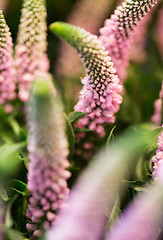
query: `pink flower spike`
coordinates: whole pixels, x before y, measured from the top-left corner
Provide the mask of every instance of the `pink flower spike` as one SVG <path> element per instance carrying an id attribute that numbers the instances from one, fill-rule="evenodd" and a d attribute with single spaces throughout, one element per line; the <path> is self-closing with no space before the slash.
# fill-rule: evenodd
<path id="1" fill-rule="evenodd" d="M 20 22 L 16 48 L 15 49 L 15 61 L 17 69 L 17 73 L 19 92 L 19 97 L 21 101 L 27 101 L 29 97 L 29 90 L 32 82 L 36 77 L 43 76 L 47 79 L 51 77 L 48 73 L 49 67 L 49 61 L 46 53 L 47 47 L 47 43 L 46 39 L 47 35 L 46 33 L 47 29 L 46 22 L 46 17 L 45 0 L 24 0 Z"/>
<path id="2" fill-rule="evenodd" d="M 0 11 L 0 104 L 4 106 L 4 109 L 6 113 L 10 113 L 11 112 L 13 108 L 11 104 L 9 102 L 15 98 L 16 96 L 15 91 L 16 85 L 15 78 L 15 74 L 13 60 L 13 45 L 12 41 L 11 34 L 4 18 L 2 11 Z"/>
<path id="3" fill-rule="evenodd" d="M 51 25 L 51 31 L 57 35 L 65 40 L 77 50 L 86 69 L 87 75 L 82 81 L 83 85 L 83 89 L 79 92 L 79 100 L 75 107 L 74 106 L 75 111 L 88 112 L 80 121 L 76 123 L 76 127 L 81 128 L 87 128 L 91 129 L 95 131 L 99 137 L 103 137 L 105 135 L 103 127 L 97 127 L 105 123 L 112 123 L 115 121 L 115 117 L 109 120 L 105 114 L 114 116 L 114 114 L 118 112 L 122 99 L 121 95 L 122 91 L 122 87 L 119 83 L 118 75 L 115 75 L 116 71 L 113 67 L 113 64 L 107 52 L 95 35 L 93 35 L 81 28 L 68 24 L 60 22 L 56 22 Z M 89 122 L 85 121 L 86 118 Z"/>
<path id="4" fill-rule="evenodd" d="M 123 2 L 121 6 L 118 6 L 113 15 L 111 15 L 110 19 L 107 19 L 104 24 L 104 27 L 100 29 L 100 34 L 99 39 L 102 43 L 105 48 L 108 52 L 109 55 L 112 59 L 113 63 L 121 82 L 125 81 L 126 75 L 126 69 L 129 63 L 129 49 L 131 44 L 132 36 L 133 33 L 136 28 L 136 26 L 141 19 L 149 12 L 152 7 L 154 7 L 157 2 L 157 0 L 146 0 L 148 1 L 142 0 L 137 1 L 133 0 L 127 0 Z"/>
<path id="5" fill-rule="evenodd" d="M 36 230 L 40 230 L 43 228 L 49 228 L 54 222 L 56 217 L 55 216 L 59 209 L 60 209 L 69 192 L 67 185 L 67 180 L 70 176 L 70 173 L 65 169 L 69 166 L 67 158 L 68 154 L 68 145 L 65 133 L 65 123 L 63 115 L 57 101 L 55 89 L 51 82 L 46 79 L 45 81 L 37 79 L 33 84 L 32 93 L 28 108 L 27 121 L 29 129 L 28 146 L 29 155 L 28 156 L 30 161 L 29 166 L 28 180 L 27 187 L 30 193 L 29 203 L 26 214 L 30 221 L 26 227 L 33 233 L 33 239 L 37 234 Z"/>

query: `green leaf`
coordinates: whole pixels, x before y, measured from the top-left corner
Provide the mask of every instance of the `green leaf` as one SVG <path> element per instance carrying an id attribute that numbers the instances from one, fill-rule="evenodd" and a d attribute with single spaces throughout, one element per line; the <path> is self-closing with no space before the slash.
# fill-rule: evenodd
<path id="1" fill-rule="evenodd" d="M 76 133 L 81 132 L 94 132 L 90 129 L 82 128 L 74 128 L 74 131 L 75 133 L 78 132 Z"/>
<path id="2" fill-rule="evenodd" d="M 9 118 L 8 121 L 15 134 L 18 135 L 20 134 L 20 126 L 18 122 L 13 118 Z"/>
<path id="3" fill-rule="evenodd" d="M 69 152 L 70 150 L 69 157 L 71 158 L 74 148 L 75 141 L 75 137 L 73 129 L 71 124 L 66 114 L 64 114 L 65 116 L 67 127 L 67 133 L 69 145 Z"/>
<path id="4" fill-rule="evenodd" d="M 7 228 L 5 230 L 5 235 L 7 238 L 7 240 L 24 240 L 24 237 L 18 232 L 14 230 Z"/>
<path id="5" fill-rule="evenodd" d="M 11 189 L 15 190 L 15 191 L 24 196 L 27 195 L 27 189 L 26 186 L 28 185 L 19 180 L 12 180 L 11 185 Z"/>
<path id="6" fill-rule="evenodd" d="M 110 214 L 108 222 L 106 226 L 107 230 L 110 229 L 111 226 L 117 221 L 120 211 L 120 200 L 118 195 L 117 198 L 118 199 L 116 199 L 112 210 Z"/>
<path id="7" fill-rule="evenodd" d="M 22 158 L 18 157 L 20 156 L 18 155 L 22 148 L 26 146 L 26 142 L 20 142 L 22 143 L 11 144 L 13 145 L 5 144 L 0 147 L 0 170 L 8 173 L 13 171 L 16 167 L 16 165 L 22 161 Z"/>
<path id="8" fill-rule="evenodd" d="M 0 194 L 1 198 L 5 201 L 8 201 L 9 198 L 5 190 L 1 184 L 0 185 Z"/>
<path id="9" fill-rule="evenodd" d="M 146 192 L 148 191 L 144 184 L 145 183 L 139 180 L 130 181 L 124 180 L 124 182 L 128 183 L 130 187 L 134 189 L 135 191 L 140 192 L 140 191 L 143 192 L 141 191 Z"/>
<path id="10" fill-rule="evenodd" d="M 6 213 L 5 221 L 5 225 L 7 228 L 11 228 L 13 226 L 14 222 L 13 218 L 12 217 L 11 210 L 12 212 L 12 207 L 14 203 L 17 199 L 18 198 L 18 194 L 17 194 L 13 196 L 10 200 L 7 206 Z"/>
<path id="11" fill-rule="evenodd" d="M 117 127 L 115 125 L 111 130 L 108 138 L 106 143 L 106 147 L 108 145 L 113 137 L 113 133 L 115 128 Z"/>
<path id="12" fill-rule="evenodd" d="M 72 123 L 74 123 L 79 119 L 85 116 L 86 114 L 86 112 L 75 111 L 75 112 L 70 113 L 69 116 L 69 121 Z"/>

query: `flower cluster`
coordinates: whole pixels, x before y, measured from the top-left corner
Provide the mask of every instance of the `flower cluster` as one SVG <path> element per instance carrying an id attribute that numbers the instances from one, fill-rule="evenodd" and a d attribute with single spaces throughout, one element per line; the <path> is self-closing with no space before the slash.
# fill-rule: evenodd
<path id="1" fill-rule="evenodd" d="M 13 59 L 13 45 L 12 41 L 11 34 L 4 18 L 2 11 L 0 11 L 0 104 L 4 106 L 4 110 L 8 113 L 12 111 L 12 106 L 9 102 L 15 98 L 15 90 L 16 86 L 15 79 L 15 75 Z"/>
<path id="2" fill-rule="evenodd" d="M 69 43 L 77 50 L 86 69 L 87 75 L 83 80 L 82 78 L 83 88 L 79 95 L 79 101 L 74 108 L 76 111 L 87 112 L 84 118 L 81 119 L 77 122 L 76 127 L 83 128 L 87 127 L 97 133 L 101 138 L 106 134 L 102 125 L 104 123 L 112 123 L 116 120 L 114 115 L 119 109 L 119 107 L 122 101 L 122 98 L 120 94 L 122 91 L 122 87 L 119 83 L 118 75 L 115 75 L 116 71 L 113 66 L 111 59 L 108 55 L 108 53 L 97 38 L 97 37 L 78 27 L 73 26 L 69 24 L 61 23 L 58 22 L 51 25 L 51 30 Z"/>
<path id="3" fill-rule="evenodd" d="M 33 238 L 37 237 L 41 233 L 40 229 L 47 229 L 52 225 L 56 219 L 56 214 L 59 208 L 61 208 L 63 202 L 67 196 L 69 191 L 66 180 L 70 177 L 70 173 L 65 169 L 70 165 L 67 159 L 68 153 L 68 145 L 65 133 L 65 124 L 63 116 L 57 102 L 55 90 L 52 84 L 46 78 L 46 81 L 40 80 L 42 81 L 36 80 L 33 89 L 33 97 L 30 101 L 28 109 L 29 112 L 27 117 L 29 129 L 28 149 L 30 162 L 29 164 L 28 183 L 27 187 L 30 193 L 29 202 L 27 212 L 27 217 L 31 220 L 27 225 L 27 229 L 33 233 Z"/>
<path id="4" fill-rule="evenodd" d="M 46 53 L 47 45 L 46 36 L 46 32 L 47 28 L 46 23 L 46 12 L 44 0 L 36 0 L 38 1 L 30 0 L 24 0 L 24 2 L 22 10 L 22 14 L 20 22 L 18 35 L 17 44 L 15 51 L 15 55 L 17 71 L 17 75 L 19 88 L 19 97 L 22 101 L 26 101 L 29 96 L 29 90 L 31 83 L 36 77 L 40 76 L 44 76 L 48 77 L 49 62 Z"/>
<path id="5" fill-rule="evenodd" d="M 108 52 L 111 57 L 117 71 L 117 73 L 121 81 L 125 81 L 124 80 L 126 76 L 126 68 L 128 65 L 129 53 L 130 39 L 131 33 L 134 29 L 135 27 L 138 23 L 140 19 L 142 19 L 151 8 L 154 7 L 157 2 L 157 0 L 142 0 L 138 1 L 134 0 L 125 0 L 127 1 L 123 2 L 121 6 L 118 6 L 111 18 L 106 20 L 103 28 L 100 29 L 100 35 L 99 39 L 100 39 L 103 45 Z"/>
<path id="6" fill-rule="evenodd" d="M 158 143 L 157 141 L 158 149 L 156 150 L 156 154 L 157 155 L 153 156 L 152 160 L 154 163 L 154 167 L 153 167 L 154 169 L 153 174 L 154 178 L 158 178 L 159 177 L 158 174 L 159 176 L 158 172 L 159 166 L 163 161 L 163 131 L 158 138 Z"/>

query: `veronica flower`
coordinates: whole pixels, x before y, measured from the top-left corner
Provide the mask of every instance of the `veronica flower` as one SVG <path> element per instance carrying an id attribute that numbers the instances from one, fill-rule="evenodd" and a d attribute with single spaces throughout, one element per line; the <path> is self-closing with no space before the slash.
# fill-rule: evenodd
<path id="1" fill-rule="evenodd" d="M 157 155 L 153 156 L 152 160 L 154 163 L 154 167 L 153 167 L 154 169 L 153 174 L 154 178 L 158 178 L 159 177 L 158 174 L 158 170 L 161 163 L 162 165 L 163 159 L 163 131 L 158 138 L 158 143 L 157 141 L 158 149 L 156 150 L 156 154 Z"/>
<path id="2" fill-rule="evenodd" d="M 163 81 L 162 84 L 161 89 L 159 95 L 159 99 L 157 99 L 154 103 L 154 113 L 152 117 L 152 121 L 157 125 L 161 125 L 162 121 L 162 109 L 163 93 Z"/>
<path id="3" fill-rule="evenodd" d="M 70 177 L 70 173 L 66 169 L 69 165 L 67 158 L 68 154 L 68 145 L 65 133 L 65 122 L 61 110 L 58 106 L 58 103 L 56 99 L 56 93 L 52 83 L 46 80 L 47 81 L 37 80 L 34 85 L 32 93 L 33 93 L 28 110 L 29 112 L 27 117 L 29 129 L 28 147 L 30 164 L 29 165 L 28 182 L 27 187 L 30 193 L 29 204 L 28 203 L 27 216 L 31 221 L 27 224 L 27 229 L 33 233 L 33 238 L 39 236 L 41 228 L 47 229 L 54 223 L 58 209 L 61 208 L 63 202 L 67 196 L 68 192 L 67 184 L 66 180 Z"/>
<path id="4" fill-rule="evenodd" d="M 4 109 L 7 113 L 12 111 L 12 106 L 9 102 L 15 98 L 15 90 L 16 86 L 15 79 L 15 74 L 13 62 L 13 45 L 12 41 L 11 34 L 4 18 L 2 11 L 0 11 L 0 105 L 4 105 Z"/>
<path id="5" fill-rule="evenodd" d="M 46 29 L 47 31 L 46 22 L 46 17 L 45 0 L 24 0 L 20 22 L 18 35 L 17 44 L 15 51 L 15 55 L 17 70 L 17 74 L 19 89 L 19 96 L 22 101 L 26 101 L 29 96 L 29 90 L 31 83 L 36 77 L 45 75 L 46 79 L 48 76 L 49 62 L 46 53 L 47 45 L 46 36 Z"/>
<path id="6" fill-rule="evenodd" d="M 100 39 L 103 45 L 108 52 L 111 57 L 117 71 L 117 73 L 121 81 L 125 80 L 126 74 L 126 67 L 128 66 L 129 52 L 130 39 L 131 34 L 135 27 L 138 23 L 149 11 L 157 2 L 157 0 L 138 0 L 140 1 L 132 0 L 125 0 L 127 1 L 123 2 L 121 6 L 118 6 L 111 18 L 106 20 L 103 28 L 100 29 L 100 35 L 99 39 Z"/>
<path id="7" fill-rule="evenodd" d="M 78 27 L 73 26 L 69 24 L 57 22 L 51 25 L 51 30 L 60 37 L 67 41 L 71 45 L 76 49 L 79 54 L 86 69 L 87 75 L 83 80 L 82 78 L 83 88 L 79 95 L 79 101 L 75 107 L 75 111 L 87 112 L 84 118 L 78 121 L 77 126 L 81 128 L 88 126 L 88 128 L 95 131 L 99 136 L 103 137 L 105 134 L 104 128 L 102 126 L 103 123 L 112 123 L 116 120 L 114 115 L 119 109 L 120 103 L 122 102 L 122 98 L 120 94 L 122 90 L 122 86 L 119 84 L 119 80 L 116 74 L 115 76 L 116 71 L 114 68 L 110 58 L 99 40 L 97 40 L 97 37 Z"/>

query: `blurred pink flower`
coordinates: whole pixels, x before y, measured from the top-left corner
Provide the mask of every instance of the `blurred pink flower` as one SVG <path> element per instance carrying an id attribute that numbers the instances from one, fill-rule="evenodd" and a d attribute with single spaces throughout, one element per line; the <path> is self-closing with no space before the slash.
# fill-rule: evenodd
<path id="1" fill-rule="evenodd" d="M 4 18 L 2 11 L 0 11 L 0 105 L 4 105 L 4 109 L 7 113 L 11 112 L 13 108 L 9 101 L 13 100 L 16 96 L 15 91 L 16 85 L 15 78 L 15 74 L 13 60 L 13 45 L 12 41 L 11 34 Z"/>
<path id="2" fill-rule="evenodd" d="M 143 150 L 152 139 L 150 135 L 141 134 L 140 131 L 136 132 L 130 132 L 126 135 L 121 136 L 121 140 L 115 143 L 115 145 L 109 145 L 108 148 L 95 156 L 93 161 L 89 164 L 77 181 L 71 191 L 67 201 L 68 207 L 60 212 L 58 220 L 55 225 L 47 232 L 46 239 L 51 240 L 55 239 L 60 240 L 84 240 L 82 239 L 95 240 L 104 239 L 104 236 L 107 230 L 106 225 L 108 218 L 111 217 L 111 213 L 116 198 L 117 200 L 117 192 L 121 196 L 126 185 L 122 180 L 127 179 L 128 174 L 131 174 L 132 170 L 135 166 L 135 162 L 132 156 Z M 119 220 L 106 239 L 109 240 L 155 240 L 151 238 L 156 232 L 159 229 L 160 219 L 163 220 L 162 202 L 163 190 L 163 178 L 162 181 L 156 182 L 155 185 L 142 194 L 139 198 L 135 200 L 124 215 L 125 224 L 122 218 Z M 161 171 L 163 174 L 163 169 Z"/>
<path id="3" fill-rule="evenodd" d="M 29 111 L 27 116 L 29 129 L 28 147 L 29 155 L 29 165 L 28 182 L 27 187 L 30 193 L 29 204 L 28 203 L 27 216 L 31 221 L 27 224 L 27 229 L 33 233 L 33 238 L 37 237 L 41 232 L 41 228 L 47 229 L 55 222 L 58 209 L 62 207 L 63 202 L 66 198 L 69 191 L 66 180 L 70 177 L 70 173 L 65 169 L 70 165 L 67 159 L 68 153 L 68 145 L 65 132 L 65 122 L 60 108 L 56 99 L 56 94 L 53 85 L 47 81 L 42 81 L 36 80 L 38 85 L 35 84 L 33 88 L 33 94 L 28 110 Z"/>
<path id="4" fill-rule="evenodd" d="M 36 77 L 41 76 L 45 76 L 45 78 L 51 78 L 48 74 L 49 66 L 49 62 L 46 53 L 47 47 L 47 43 L 46 39 L 47 35 L 46 33 L 47 29 L 46 22 L 46 17 L 45 0 L 24 0 L 20 22 L 17 43 L 15 50 L 15 61 L 17 69 L 17 73 L 19 92 L 19 98 L 23 101 L 28 100 L 29 96 L 29 90 L 32 82 Z"/>
<path id="5" fill-rule="evenodd" d="M 162 199 L 163 193 L 161 187 L 163 187 L 162 185 L 154 188 L 148 189 L 147 192 L 140 194 L 135 199 L 124 212 L 121 217 L 117 222 L 111 229 L 105 239 L 106 240 L 154 240 L 159 234 L 159 230 L 162 224 L 163 217 L 163 213 L 162 208 L 163 208 Z"/>

